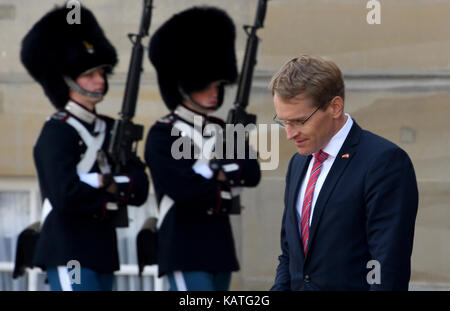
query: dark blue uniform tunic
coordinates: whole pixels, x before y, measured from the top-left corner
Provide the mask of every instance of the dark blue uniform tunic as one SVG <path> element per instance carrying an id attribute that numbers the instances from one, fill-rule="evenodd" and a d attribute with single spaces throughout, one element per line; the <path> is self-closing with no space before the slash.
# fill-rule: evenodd
<path id="1" fill-rule="evenodd" d="M 229 202 L 220 196 L 221 191 L 230 190 L 229 184 L 216 181 L 215 178 L 208 179 L 196 173 L 192 167 L 198 159 L 192 158 L 175 159 L 172 154 L 172 145 L 180 136 L 172 135 L 173 123 L 179 120 L 193 126 L 191 122 L 173 113 L 154 123 L 149 132 L 146 143 L 145 158 L 146 162 L 149 167 L 158 200 L 166 195 L 174 201 L 174 205 L 164 218 L 158 233 L 158 256 L 159 274 L 163 275 L 173 271 L 201 271 L 216 272 L 235 271 L 239 269 L 229 216 L 221 211 Z M 239 165 L 238 173 L 227 177 L 234 178 L 235 185 L 250 187 L 256 186 L 260 179 L 260 170 L 257 159 L 247 159 L 231 161 Z M 212 123 L 224 127 L 224 122 L 216 118 L 203 116 L 207 120 L 205 124 Z"/>
<path id="2" fill-rule="evenodd" d="M 34 255 L 34 264 L 42 268 L 65 265 L 71 260 L 78 260 L 82 268 L 89 268 L 95 271 L 105 273 L 112 272 L 119 269 L 116 230 L 112 223 L 112 213 L 106 210 L 106 203 L 121 200 L 128 204 L 139 206 L 147 200 L 149 184 L 144 165 L 136 158 L 125 167 L 123 175 L 129 175 L 130 183 L 118 184 L 118 190 L 116 195 L 108 194 L 105 190 L 95 188 L 81 181 L 77 173 L 76 167 L 86 150 L 86 146 L 77 131 L 65 121 L 71 114 L 66 111 L 62 111 L 52 116 L 45 124 L 34 148 L 34 158 L 41 190 L 42 198 L 48 198 L 53 207 L 43 224 Z M 101 149 L 106 150 L 109 140 L 113 119 L 96 115 L 106 121 L 107 126 L 105 139 Z M 94 129 L 93 125 L 77 119 L 87 129 L 92 133 Z M 100 173 L 99 166 L 95 164 L 90 171 Z"/>

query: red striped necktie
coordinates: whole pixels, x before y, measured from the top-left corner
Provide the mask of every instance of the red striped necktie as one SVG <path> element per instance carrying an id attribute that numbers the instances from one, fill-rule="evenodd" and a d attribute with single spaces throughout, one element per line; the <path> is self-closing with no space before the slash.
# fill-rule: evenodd
<path id="1" fill-rule="evenodd" d="M 310 230 L 309 221 L 311 213 L 312 200 L 314 193 L 315 186 L 319 175 L 323 166 L 323 162 L 328 158 L 328 154 L 321 150 L 318 152 L 314 153 L 314 161 L 309 180 L 306 188 L 305 195 L 302 207 L 301 224 L 301 233 L 303 245 L 304 253 L 306 256 L 308 246 L 309 238 L 309 228 Z"/>

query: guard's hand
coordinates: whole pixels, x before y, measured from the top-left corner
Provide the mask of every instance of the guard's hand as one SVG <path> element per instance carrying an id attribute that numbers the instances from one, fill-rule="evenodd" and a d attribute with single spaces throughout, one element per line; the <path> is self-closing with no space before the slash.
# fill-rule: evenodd
<path id="1" fill-rule="evenodd" d="M 115 182 L 113 182 L 110 186 L 105 189 L 108 193 L 113 194 L 115 194 L 117 190 L 117 186 Z"/>
<path id="2" fill-rule="evenodd" d="M 216 179 L 217 181 L 224 182 L 226 181 L 226 177 L 225 173 L 221 170 L 220 169 L 216 177 Z"/>
<path id="3" fill-rule="evenodd" d="M 222 159 L 218 160 L 219 159 L 212 159 L 209 164 L 211 169 L 214 173 L 213 177 L 214 176 L 216 180 L 224 183 L 231 187 L 237 186 L 241 186 L 241 168 L 237 162 L 233 160 Z"/>
<path id="4" fill-rule="evenodd" d="M 110 174 L 99 174 L 99 180 L 100 188 L 106 189 L 105 190 L 105 191 L 111 194 L 115 194 L 117 190 L 117 185 L 114 180 L 113 176 Z"/>

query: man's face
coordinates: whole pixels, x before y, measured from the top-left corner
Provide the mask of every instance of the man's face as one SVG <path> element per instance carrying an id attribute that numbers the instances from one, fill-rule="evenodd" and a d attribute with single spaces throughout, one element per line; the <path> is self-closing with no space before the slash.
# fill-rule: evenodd
<path id="1" fill-rule="evenodd" d="M 274 100 L 274 104 L 277 115 L 279 119 L 286 121 L 286 138 L 293 141 L 299 153 L 303 155 L 308 155 L 318 151 L 326 146 L 336 132 L 336 120 L 333 107 L 328 103 L 325 110 L 320 109 L 314 112 L 318 108 L 313 105 L 313 100 L 305 95 L 300 94 L 293 98 L 289 99 L 282 99 L 275 91 Z M 300 123 L 312 114 L 315 113 L 303 124 Z"/>

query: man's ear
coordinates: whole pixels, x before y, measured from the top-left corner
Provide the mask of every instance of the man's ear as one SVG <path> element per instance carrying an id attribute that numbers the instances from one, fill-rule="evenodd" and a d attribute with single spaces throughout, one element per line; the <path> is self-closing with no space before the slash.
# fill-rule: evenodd
<path id="1" fill-rule="evenodd" d="M 340 118 L 344 113 L 344 102 L 343 98 L 339 96 L 335 96 L 331 101 L 330 104 L 332 111 L 333 117 L 338 118 Z"/>

